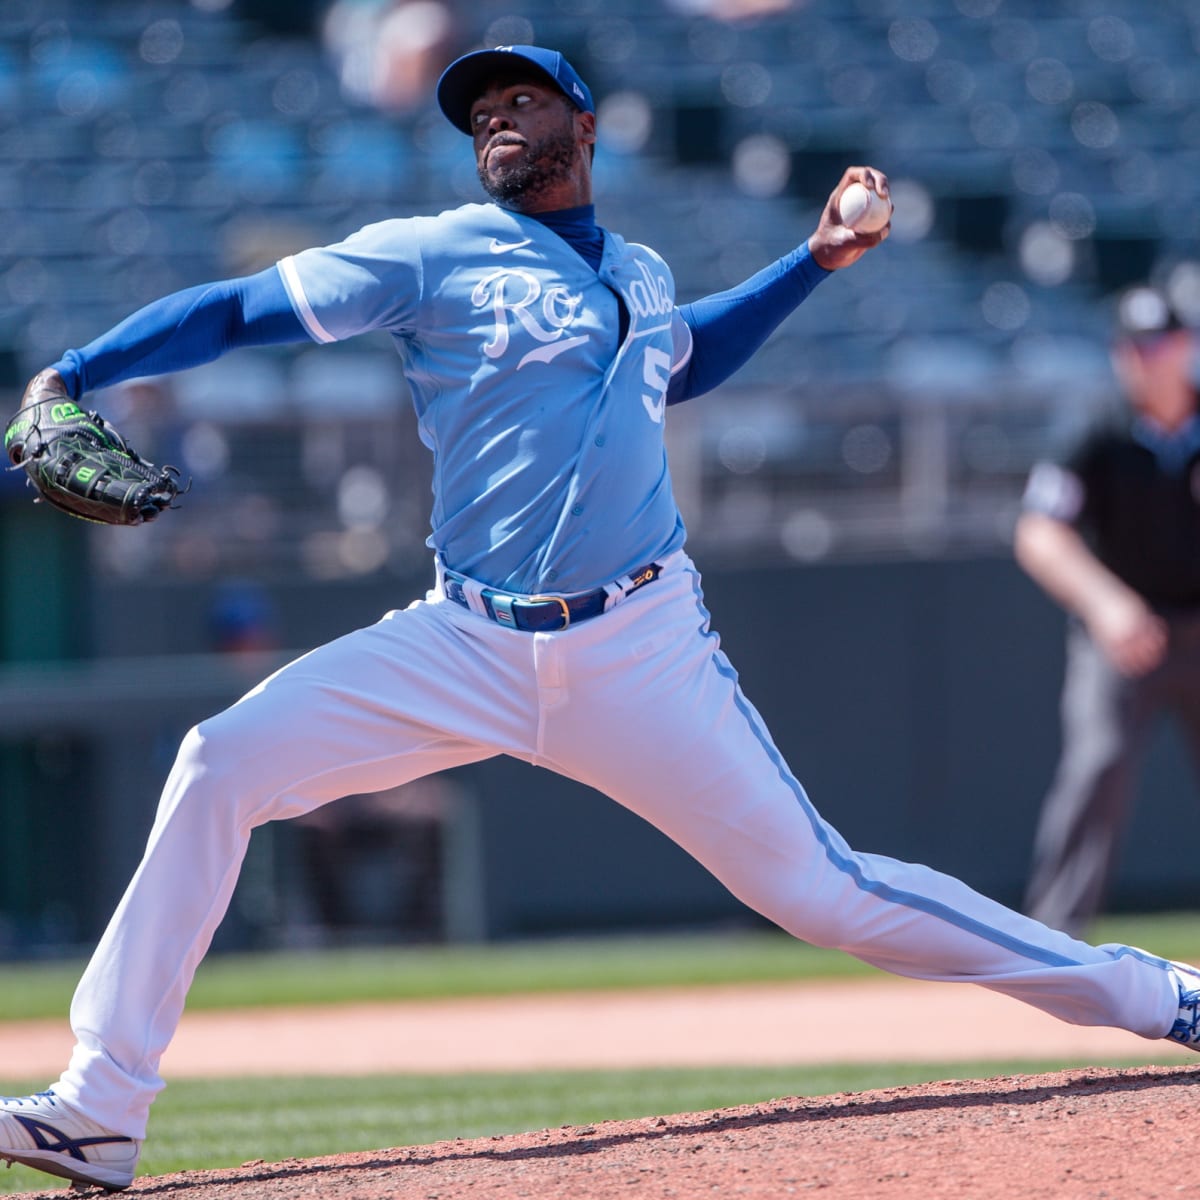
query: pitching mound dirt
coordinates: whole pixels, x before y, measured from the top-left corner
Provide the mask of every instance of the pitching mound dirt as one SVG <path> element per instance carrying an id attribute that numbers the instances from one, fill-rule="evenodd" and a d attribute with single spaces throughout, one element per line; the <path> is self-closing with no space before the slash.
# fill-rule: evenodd
<path id="1" fill-rule="evenodd" d="M 703 1113 L 690 1113 L 317 1159 L 245 1164 L 237 1169 L 138 1179 L 130 1193 L 201 1200 L 280 1200 L 285 1197 L 318 1197 L 336 1200 L 510 1200 L 617 1200 L 634 1196 L 692 1198 L 724 1195 L 767 1200 L 822 1191 L 834 1197 L 891 1200 L 970 1196 L 974 1200 L 1190 1197 L 1200 1192 L 1200 1176 L 1192 1154 L 1200 1067 L 1083 1071 L 939 1083 L 822 1098 L 791 1099 Z"/>

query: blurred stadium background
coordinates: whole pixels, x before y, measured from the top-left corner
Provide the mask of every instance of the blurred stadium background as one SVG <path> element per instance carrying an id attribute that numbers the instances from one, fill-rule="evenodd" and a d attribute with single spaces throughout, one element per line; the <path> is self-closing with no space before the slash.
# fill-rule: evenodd
<path id="1" fill-rule="evenodd" d="M 673 266 L 683 301 L 737 282 L 805 237 L 846 164 L 871 163 L 889 172 L 897 211 L 888 247 L 828 282 L 721 393 L 671 412 L 672 466 L 712 611 L 746 687 L 820 807 L 860 847 L 933 863 L 1010 903 L 1020 896 L 1033 819 L 1055 758 L 1061 618 L 1011 564 L 1010 529 L 1033 460 L 1115 398 L 1106 343 L 1112 293 L 1151 275 L 1200 318 L 1200 3 L 1180 0 L 481 0 L 0 0 L 0 390 L 13 410 L 28 375 L 167 290 L 257 270 L 304 246 L 335 241 L 371 220 L 446 208 L 479 195 L 468 146 L 431 105 L 431 85 L 448 59 L 474 46 L 529 41 L 562 47 L 599 100 L 598 215 L 603 224 L 659 249 Z M 428 585 L 428 462 L 416 438 L 398 362 L 386 337 L 339 346 L 244 351 L 206 368 L 98 393 L 94 399 L 154 460 L 176 462 L 196 483 L 182 511 L 146 530 L 93 529 L 32 506 L 18 474 L 0 478 L 0 958 L 51 954 L 94 939 L 137 859 L 174 746 L 189 724 L 233 699 L 281 658 L 406 603 Z M 500 761 L 384 796 L 358 797 L 305 823 L 259 831 L 219 947 L 354 940 L 457 940 L 752 919 L 659 835 L 583 788 Z M 1182 824 L 1197 793 L 1169 731 L 1155 745 L 1113 907 L 1197 907 L 1200 884 Z"/>

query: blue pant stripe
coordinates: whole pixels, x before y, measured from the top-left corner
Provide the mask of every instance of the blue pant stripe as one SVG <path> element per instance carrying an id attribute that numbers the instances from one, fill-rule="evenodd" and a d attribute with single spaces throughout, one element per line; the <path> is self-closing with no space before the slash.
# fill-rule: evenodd
<path id="1" fill-rule="evenodd" d="M 723 653 L 716 646 L 712 655 L 716 669 L 733 684 L 736 706 L 746 720 L 754 735 L 803 810 L 816 837 L 830 862 L 840 871 L 849 876 L 858 888 L 882 900 L 923 912 L 1012 952 L 1052 967 L 1067 967 L 1081 965 L 1078 961 L 1004 933 L 931 898 L 900 890 L 865 875 L 860 861 L 846 857 L 832 844 L 827 828 L 799 782 L 790 771 L 778 750 L 763 731 L 754 711 L 742 693 L 736 671 Z M 697 574 L 693 573 L 693 584 L 697 605 L 704 621 L 703 634 L 719 643 L 717 636 L 710 628 L 710 615 L 705 608 Z"/>

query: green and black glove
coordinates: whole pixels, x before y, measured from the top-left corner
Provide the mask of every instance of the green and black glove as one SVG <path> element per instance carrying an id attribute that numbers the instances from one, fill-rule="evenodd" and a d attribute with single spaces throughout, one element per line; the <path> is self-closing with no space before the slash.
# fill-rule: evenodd
<path id="1" fill-rule="evenodd" d="M 35 376 L 26 389 L 21 409 L 9 420 L 4 437 L 5 450 L 13 465 L 23 468 L 39 499 L 74 516 L 94 522 L 113 525 L 136 525 L 154 519 L 184 491 L 175 467 L 156 468 L 133 451 L 117 431 L 95 412 L 85 412 L 70 398 L 57 372 L 46 370 Z"/>

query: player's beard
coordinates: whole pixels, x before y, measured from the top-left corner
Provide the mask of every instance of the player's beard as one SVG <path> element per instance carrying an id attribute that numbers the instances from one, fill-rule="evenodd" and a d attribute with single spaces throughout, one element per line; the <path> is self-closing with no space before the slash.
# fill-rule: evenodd
<path id="1" fill-rule="evenodd" d="M 575 165 L 578 149 L 571 127 L 548 135 L 535 144 L 527 145 L 525 153 L 494 171 L 489 171 L 485 165 L 487 155 L 478 168 L 479 181 L 487 194 L 499 204 L 519 211 L 549 187 L 570 177 Z"/>

